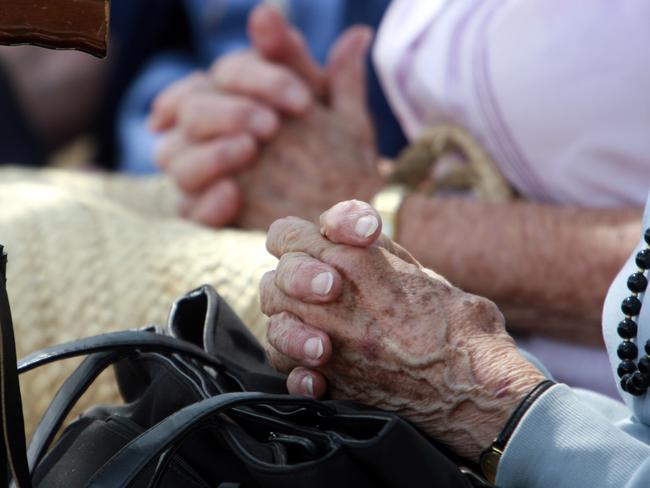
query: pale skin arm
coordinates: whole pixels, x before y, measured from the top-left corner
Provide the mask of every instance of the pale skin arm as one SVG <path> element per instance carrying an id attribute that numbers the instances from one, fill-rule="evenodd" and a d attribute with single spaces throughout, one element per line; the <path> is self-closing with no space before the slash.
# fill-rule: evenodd
<path id="1" fill-rule="evenodd" d="M 398 241 L 412 252 L 425 266 L 435 269 L 464 290 L 484 296 L 496 302 L 505 315 L 510 330 L 542 332 L 559 338 L 593 344 L 601 344 L 600 319 L 602 304 L 611 281 L 638 240 L 638 231 L 642 209 L 589 209 L 552 206 L 523 201 L 499 204 L 460 199 L 431 198 L 421 195 L 410 195 L 400 209 Z"/>
<path id="2" fill-rule="evenodd" d="M 0 62 L 6 70 L 15 88 L 16 93 L 28 119 L 36 131 L 50 147 L 55 147 L 64 144 L 88 126 L 95 112 L 102 93 L 107 66 L 106 62 L 91 57 L 83 53 L 68 51 L 52 51 L 30 46 L 0 47 Z"/>

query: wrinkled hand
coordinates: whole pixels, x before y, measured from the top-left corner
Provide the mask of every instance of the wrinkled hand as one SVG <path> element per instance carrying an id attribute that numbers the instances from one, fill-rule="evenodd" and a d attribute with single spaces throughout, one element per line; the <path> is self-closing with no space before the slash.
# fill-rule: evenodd
<path id="1" fill-rule="evenodd" d="M 511 338 L 505 331 L 503 317 L 493 302 L 464 292 L 429 270 L 424 269 L 402 249 L 380 234 L 380 218 L 368 204 L 353 201 L 340 203 L 321 216 L 321 228 L 298 218 L 281 219 L 272 225 L 267 238 L 267 249 L 280 259 L 277 269 L 265 275 L 261 283 L 262 309 L 270 318 L 268 332 L 268 356 L 277 368 L 290 373 L 287 384 L 291 393 L 320 397 L 327 387 L 334 398 L 352 400 L 402 414 L 461 455 L 475 460 L 497 435 L 518 403 L 544 377 L 519 354 Z"/>
<path id="2" fill-rule="evenodd" d="M 371 36 L 370 30 L 362 27 L 350 28 L 333 47 L 327 67 L 323 69 L 314 62 L 301 35 L 287 23 L 278 11 L 267 5 L 261 5 L 252 12 L 249 23 L 252 50 L 225 56 L 216 62 L 209 74 L 196 74 L 169 88 L 154 103 L 151 118 L 152 129 L 165 132 L 156 156 L 157 163 L 172 176 L 186 197 L 180 211 L 192 219 L 214 227 L 235 223 L 243 227 L 266 229 L 274 219 L 290 214 L 314 218 L 325 208 L 342 199 L 355 197 L 369 199 L 383 183 L 377 172 L 374 134 L 365 104 L 365 59 Z"/>
<path id="3" fill-rule="evenodd" d="M 255 166 L 238 177 L 243 197 L 242 213 L 237 221 L 242 228 L 266 229 L 278 218 L 289 215 L 299 216 L 311 221 L 316 221 L 323 209 L 345 199 L 354 198 L 369 200 L 378 192 L 383 183 L 379 175 L 374 152 L 363 145 L 351 134 L 349 121 L 338 114 L 318 105 L 305 117 L 287 121 L 274 141 L 263 149 Z"/>

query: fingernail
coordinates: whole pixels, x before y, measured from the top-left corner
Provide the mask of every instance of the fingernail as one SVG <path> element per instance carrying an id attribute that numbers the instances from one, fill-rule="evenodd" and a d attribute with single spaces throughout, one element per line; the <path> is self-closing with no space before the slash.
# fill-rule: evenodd
<path id="1" fill-rule="evenodd" d="M 367 238 L 371 236 L 377 229 L 379 225 L 378 219 L 373 215 L 367 215 L 359 218 L 355 226 L 355 232 L 359 237 L 363 238 Z"/>
<path id="2" fill-rule="evenodd" d="M 301 384 L 304 390 L 305 391 L 306 391 L 308 395 L 314 397 L 313 379 L 309 374 L 302 379 Z"/>
<path id="3" fill-rule="evenodd" d="M 302 110 L 306 108 L 310 102 L 310 98 L 308 93 L 303 87 L 296 85 L 289 85 L 283 92 L 282 96 L 283 100 L 291 109 L 296 110 Z"/>
<path id="4" fill-rule="evenodd" d="M 313 293 L 323 296 L 327 295 L 331 290 L 333 284 L 334 278 L 332 272 L 324 272 L 317 275 L 312 281 L 311 285 Z"/>
<path id="5" fill-rule="evenodd" d="M 320 359 L 323 354 L 324 350 L 322 340 L 316 337 L 312 337 L 305 342 L 304 347 L 304 351 L 306 356 L 311 359 Z"/>
<path id="6" fill-rule="evenodd" d="M 268 136 L 275 130 L 276 126 L 276 120 L 274 116 L 270 113 L 265 111 L 255 111 L 249 121 L 250 128 L 255 134 L 263 136 Z"/>

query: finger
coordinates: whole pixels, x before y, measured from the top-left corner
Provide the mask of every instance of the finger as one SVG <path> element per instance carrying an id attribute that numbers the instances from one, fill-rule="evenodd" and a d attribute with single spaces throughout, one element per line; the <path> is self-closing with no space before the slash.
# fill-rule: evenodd
<path id="1" fill-rule="evenodd" d="M 270 316 L 267 331 L 267 340 L 278 352 L 304 366 L 317 367 L 324 365 L 331 358 L 332 348 L 329 336 L 322 331 L 306 324 L 297 317 L 286 312 Z"/>
<path id="2" fill-rule="evenodd" d="M 199 194 L 186 197 L 180 206 L 179 210 L 181 214 L 189 219 L 207 226 L 217 228 L 230 224 L 238 217 L 242 204 L 241 190 L 235 181 L 231 179 L 224 179 L 216 182 Z"/>
<path id="3" fill-rule="evenodd" d="M 165 132 L 154 148 L 154 161 L 157 166 L 163 170 L 167 168 L 174 156 L 186 150 L 188 146 L 188 142 L 180 130 L 175 128 Z"/>
<path id="4" fill-rule="evenodd" d="M 304 79 L 314 93 L 319 97 L 324 93 L 326 78 L 324 71 L 313 59 L 302 34 L 290 25 L 282 13 L 276 8 L 270 5 L 261 5 L 254 9 L 249 18 L 248 31 L 252 44 L 262 57 L 279 63 L 289 67 Z"/>
<path id="5" fill-rule="evenodd" d="M 382 225 L 381 218 L 378 213 L 370 204 L 357 200 L 350 200 L 336 204 L 321 215 L 320 220 L 320 232 L 330 241 L 337 243 L 361 247 L 368 247 L 376 242 L 381 233 Z"/>
<path id="6" fill-rule="evenodd" d="M 320 218 L 321 226 L 321 234 L 331 241 L 337 243 L 360 247 L 379 246 L 405 261 L 419 266 L 419 262 L 406 250 L 381 233 L 382 224 L 380 215 L 373 207 L 363 201 L 351 200 L 338 203 L 322 214 Z"/>
<path id="7" fill-rule="evenodd" d="M 263 140 L 267 140 L 278 130 L 280 122 L 275 112 L 249 98 L 231 95 L 224 95 L 215 91 L 194 94 L 185 101 L 179 111 L 178 125 L 187 139 L 197 141 L 225 134 L 248 132 Z"/>
<path id="8" fill-rule="evenodd" d="M 205 73 L 195 73 L 171 85 L 160 94 L 156 98 L 152 104 L 151 113 L 148 120 L 148 125 L 151 130 L 155 132 L 160 132 L 168 129 L 175 124 L 180 105 L 185 97 L 190 94 L 208 91 L 213 89 L 210 79 Z"/>
<path id="9" fill-rule="evenodd" d="M 400 245 L 391 240 L 387 235 L 381 234 L 373 246 L 377 246 L 382 248 L 406 262 L 417 266 L 423 268 L 420 262 L 408 251 Z"/>
<path id="10" fill-rule="evenodd" d="M 342 286 L 342 279 L 339 273 L 332 267 L 304 253 L 296 253 L 290 252 L 282 255 L 275 274 L 275 282 L 279 289 L 288 295 L 307 303 L 324 303 L 334 301 L 340 294 Z"/>
<path id="11" fill-rule="evenodd" d="M 319 229 L 315 224 L 296 217 L 289 217 L 277 220 L 271 225 L 267 234 L 266 246 L 268 251 L 279 259 L 284 254 L 290 252 L 304 252 L 318 259 L 329 249 L 336 247 L 336 244 L 329 241 L 320 234 Z"/>
<path id="12" fill-rule="evenodd" d="M 288 67 L 282 66 L 260 58 L 252 53 L 244 53 L 238 55 L 226 56 L 217 61 L 211 70 L 214 81 L 219 89 L 228 93 L 254 97 L 269 105 L 273 108 L 292 115 L 304 115 L 313 104 L 313 95 L 304 81 Z"/>
<path id="13" fill-rule="evenodd" d="M 271 271 L 264 274 L 260 281 L 260 303 L 262 312 L 269 317 L 285 312 L 288 312 L 302 320 L 305 321 L 305 317 L 309 317 L 309 322 L 311 326 L 317 327 L 327 333 L 329 332 L 329 323 L 333 324 L 331 312 L 327 306 L 305 303 L 286 294 L 275 284 L 275 279 L 276 271 Z"/>
<path id="14" fill-rule="evenodd" d="M 265 349 L 266 355 L 271 365 L 278 371 L 283 373 L 288 374 L 299 365 L 297 362 L 285 355 L 276 349 L 269 343 L 265 344 Z"/>
<path id="15" fill-rule="evenodd" d="M 166 170 L 184 192 L 193 193 L 203 189 L 219 178 L 234 174 L 247 168 L 253 163 L 257 150 L 257 145 L 253 137 L 247 134 L 241 134 L 230 136 L 224 136 L 212 141 L 188 145 L 186 150 L 179 152 L 169 160 L 165 166 Z"/>
<path id="16" fill-rule="evenodd" d="M 327 390 L 327 382 L 325 378 L 320 372 L 304 368 L 299 367 L 291 371 L 287 380 L 287 388 L 290 394 L 297 395 L 306 396 L 319 399 L 324 396 Z"/>
<path id="17" fill-rule="evenodd" d="M 373 132 L 372 123 L 368 114 L 366 86 L 366 75 L 367 54 L 373 35 L 371 28 L 361 26 L 357 26 L 349 29 L 341 36 L 332 49 L 328 62 L 328 74 L 330 86 L 330 103 L 333 110 L 341 115 L 344 120 L 348 120 L 362 138 L 369 140 L 373 138 Z"/>

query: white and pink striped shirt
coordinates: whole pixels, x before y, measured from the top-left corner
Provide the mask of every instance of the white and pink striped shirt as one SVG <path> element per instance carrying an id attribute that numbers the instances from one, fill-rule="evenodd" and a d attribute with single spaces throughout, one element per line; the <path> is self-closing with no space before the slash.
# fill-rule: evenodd
<path id="1" fill-rule="evenodd" d="M 650 0 L 394 0 L 379 31 L 374 59 L 391 103 L 409 137 L 414 138 L 425 126 L 440 122 L 454 122 L 466 127 L 483 143 L 508 179 L 522 194 L 536 201 L 591 207 L 643 206 L 650 186 Z"/>

